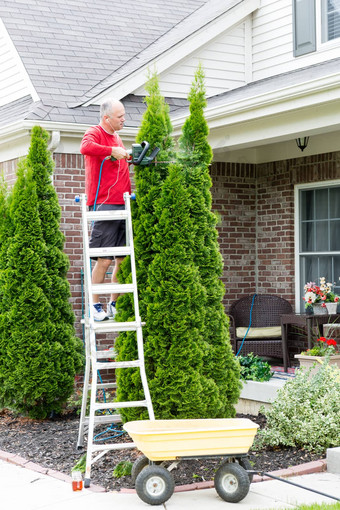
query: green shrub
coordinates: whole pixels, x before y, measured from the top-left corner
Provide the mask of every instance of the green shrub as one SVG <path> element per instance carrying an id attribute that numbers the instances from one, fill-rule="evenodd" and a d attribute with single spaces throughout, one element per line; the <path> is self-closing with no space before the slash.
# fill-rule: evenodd
<path id="1" fill-rule="evenodd" d="M 260 409 L 267 419 L 266 427 L 258 432 L 255 443 L 259 447 L 264 445 L 277 446 L 291 446 L 317 452 L 321 452 L 328 448 L 338 446 L 340 442 L 340 370 L 335 366 L 330 365 L 327 360 L 316 373 L 311 374 L 310 370 L 299 369 L 294 379 L 287 381 L 283 388 L 279 390 L 270 409 Z"/>
<path id="2" fill-rule="evenodd" d="M 134 243 L 139 300 L 140 317 L 145 320 L 147 312 L 145 298 L 149 267 L 154 257 L 154 251 L 152 241 L 157 221 L 155 210 L 156 203 L 161 191 L 163 182 L 168 172 L 168 163 L 158 163 L 145 167 L 135 167 L 136 203 L 131 202 L 134 234 Z M 161 150 L 158 155 L 159 161 L 167 161 L 173 159 L 173 140 L 171 136 L 172 128 L 169 115 L 169 108 L 161 94 L 156 73 L 150 75 L 145 88 L 148 94 L 145 101 L 147 105 L 137 137 L 136 142 L 149 141 L 151 149 L 158 146 Z M 117 401 L 144 400 L 144 394 L 141 382 L 139 369 L 130 368 L 117 371 Z M 118 352 L 117 361 L 128 361 L 138 358 L 136 332 L 125 332 L 119 334 L 115 344 Z M 123 322 L 133 320 L 134 315 L 132 294 L 126 294 L 119 297 L 117 308 L 119 313 L 116 319 Z M 147 411 L 143 408 L 127 408 L 120 411 L 125 420 L 129 421 L 148 417 Z M 129 256 L 123 262 L 118 276 L 120 283 L 128 283 L 132 281 Z M 143 338 L 146 345 L 148 341 L 149 328 L 147 323 L 143 330 Z"/>
<path id="3" fill-rule="evenodd" d="M 198 269 L 193 261 L 194 239 L 193 219 L 190 215 L 190 200 L 181 165 L 173 165 L 165 182 L 155 214 L 159 220 L 154 238 L 155 257 L 149 268 L 149 285 L 146 293 L 147 305 L 148 342 L 145 349 L 145 355 L 148 372 L 148 379 L 156 417 L 164 419 L 183 418 L 206 418 L 215 416 L 218 405 L 218 389 L 212 378 L 206 377 L 203 373 L 203 358 L 208 347 L 202 334 L 204 323 L 204 308 L 205 290 L 201 283 Z"/>
<path id="4" fill-rule="evenodd" d="M 240 378 L 244 380 L 250 380 L 257 381 L 261 382 L 270 380 L 273 375 L 270 364 L 252 353 L 245 356 L 240 356 L 237 358 L 240 364 Z"/>
<path id="5" fill-rule="evenodd" d="M 6 211 L 5 231 L 8 240 L 1 245 L 0 260 L 0 301 L 2 305 L 0 312 L 0 406 L 7 407 L 34 418 L 44 418 L 53 412 L 60 412 L 64 404 L 73 391 L 75 376 L 83 364 L 82 342 L 75 337 L 73 312 L 69 302 L 70 292 L 66 274 L 68 267 L 68 259 L 62 250 L 64 238 L 59 229 L 60 209 L 55 191 L 51 182 L 53 163 L 47 147 L 48 134 L 38 126 L 32 129 L 32 141 L 28 156 L 19 164 L 16 182 L 8 200 L 4 201 L 5 193 L 1 190 L 0 209 Z M 0 239 L 4 238 L 4 230 L 0 228 Z"/>
<path id="6" fill-rule="evenodd" d="M 180 153 L 179 160 L 183 166 L 190 199 L 190 214 L 193 221 L 194 247 L 194 262 L 198 268 L 202 284 L 205 290 L 204 305 L 204 321 L 200 332 L 207 346 L 203 362 L 202 374 L 208 379 L 212 380 L 217 387 L 219 392 L 214 411 L 211 417 L 230 417 L 235 415 L 234 405 L 237 401 L 240 393 L 239 376 L 239 366 L 233 354 L 230 342 L 228 322 L 223 303 L 225 287 L 221 280 L 223 269 L 223 261 L 218 242 L 217 217 L 212 211 L 212 204 L 210 168 L 213 153 L 208 141 L 209 128 L 204 115 L 206 100 L 203 69 L 200 65 L 195 74 L 191 89 L 188 97 L 190 113 L 183 126 L 182 135 L 179 140 Z"/>

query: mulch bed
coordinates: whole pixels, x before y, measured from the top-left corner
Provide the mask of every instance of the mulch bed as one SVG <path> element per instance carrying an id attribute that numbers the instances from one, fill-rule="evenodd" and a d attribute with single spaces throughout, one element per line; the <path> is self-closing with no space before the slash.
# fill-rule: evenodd
<path id="1" fill-rule="evenodd" d="M 42 421 L 33 420 L 15 415 L 7 410 L 1 410 L 0 415 L 0 449 L 21 456 L 42 466 L 70 475 L 72 468 L 87 449 L 77 450 L 77 443 L 79 423 L 79 417 L 75 414 L 68 414 Z M 250 452 L 249 458 L 254 470 L 269 472 L 324 458 L 325 454 L 317 454 L 294 448 L 268 448 L 259 452 Z M 122 488 L 133 488 L 131 476 L 124 476 L 120 478 L 114 478 L 112 474 L 115 467 L 120 461 L 134 461 L 140 453 L 136 449 L 112 451 L 105 455 L 91 467 L 91 483 L 104 487 L 107 491 L 118 490 Z M 177 485 L 182 485 L 212 480 L 219 463 L 217 459 L 203 459 L 180 462 L 177 468 L 172 471 Z M 257 423 L 262 428 L 265 424 L 265 416 L 236 415 L 240 417 L 246 417 Z M 126 434 L 122 439 L 127 442 Z M 118 442 L 122 440 L 118 438 Z"/>

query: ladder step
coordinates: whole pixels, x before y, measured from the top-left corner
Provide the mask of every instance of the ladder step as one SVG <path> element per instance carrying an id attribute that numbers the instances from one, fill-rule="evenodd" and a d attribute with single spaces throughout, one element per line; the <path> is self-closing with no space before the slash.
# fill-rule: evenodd
<path id="1" fill-rule="evenodd" d="M 109 348 L 111 349 L 107 349 L 100 351 L 96 351 L 96 356 L 97 360 L 100 359 L 114 359 L 117 355 L 117 353 L 114 348 Z"/>
<path id="2" fill-rule="evenodd" d="M 111 369 L 116 368 L 114 369 L 121 368 L 127 368 L 140 367 L 141 365 L 140 360 L 136 360 L 132 361 L 112 362 L 101 362 L 95 363 L 95 368 L 98 370 Z"/>
<path id="3" fill-rule="evenodd" d="M 117 247 L 97 248 L 89 248 L 88 251 L 88 255 L 91 257 L 103 257 L 108 256 L 106 257 L 114 256 L 121 257 L 132 254 L 131 253 L 131 247 L 129 246 L 121 246 Z"/>
<path id="4" fill-rule="evenodd" d="M 142 326 L 146 324 L 144 323 L 134 321 L 122 322 L 116 322 L 112 320 L 105 320 L 107 321 L 95 322 L 93 323 L 92 327 L 95 332 L 102 333 L 112 332 L 129 331 L 135 331 Z M 88 323 L 86 327 L 89 327 Z"/>
<path id="5" fill-rule="evenodd" d="M 123 284 L 106 283 L 102 284 L 91 284 L 92 292 L 95 294 L 119 294 L 133 292 L 135 287 L 133 284 Z"/>
<path id="6" fill-rule="evenodd" d="M 121 416 L 118 414 L 113 414 L 111 415 L 106 415 L 96 416 L 94 417 L 94 421 L 95 425 L 98 424 L 118 423 L 122 422 Z M 89 423 L 89 418 L 88 416 L 84 418 L 84 425 L 88 425 Z"/>
<path id="7" fill-rule="evenodd" d="M 136 407 L 147 407 L 147 403 L 145 399 L 141 401 L 131 401 L 123 402 L 101 403 L 96 403 L 94 406 L 95 410 L 101 410 L 108 409 L 106 410 L 115 409 L 127 408 Z"/>
<path id="8" fill-rule="evenodd" d="M 97 390 L 100 389 L 110 389 L 108 388 L 116 389 L 117 387 L 117 383 L 100 383 L 98 384 L 97 385 Z"/>
<path id="9" fill-rule="evenodd" d="M 126 219 L 128 218 L 128 214 L 126 210 L 107 210 L 103 211 L 99 210 L 97 211 L 90 211 L 86 213 L 86 217 L 88 221 L 107 220 L 117 220 Z"/>

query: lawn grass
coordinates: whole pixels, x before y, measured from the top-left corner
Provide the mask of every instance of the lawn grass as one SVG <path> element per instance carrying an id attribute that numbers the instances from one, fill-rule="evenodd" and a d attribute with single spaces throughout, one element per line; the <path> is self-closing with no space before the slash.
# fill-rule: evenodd
<path id="1" fill-rule="evenodd" d="M 337 503 L 326 504 L 328 503 L 323 503 L 319 504 L 315 503 L 310 505 L 305 504 L 297 506 L 297 510 L 340 510 L 340 502 L 335 502 Z"/>

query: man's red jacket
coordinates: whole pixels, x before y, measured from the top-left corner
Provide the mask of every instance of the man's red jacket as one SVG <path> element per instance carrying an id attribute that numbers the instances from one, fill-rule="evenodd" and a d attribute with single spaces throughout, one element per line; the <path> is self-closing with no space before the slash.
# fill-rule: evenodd
<path id="1" fill-rule="evenodd" d="M 87 199 L 87 205 L 94 205 L 96 198 L 96 204 L 124 204 L 123 194 L 127 192 L 131 193 L 131 186 L 128 163 L 124 159 L 117 161 L 106 160 L 103 165 L 98 194 L 97 193 L 100 168 L 102 162 L 104 158 L 111 155 L 112 147 L 117 146 L 125 148 L 117 132 L 112 135 L 107 132 L 100 125 L 89 128 L 84 135 L 80 148 L 80 152 L 85 156 L 85 184 Z"/>

